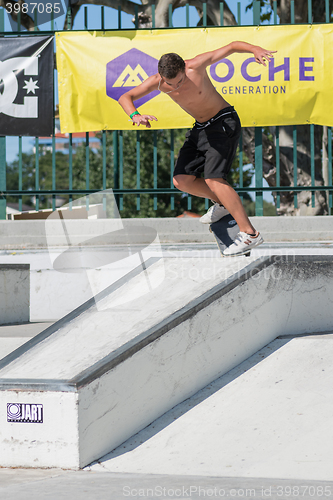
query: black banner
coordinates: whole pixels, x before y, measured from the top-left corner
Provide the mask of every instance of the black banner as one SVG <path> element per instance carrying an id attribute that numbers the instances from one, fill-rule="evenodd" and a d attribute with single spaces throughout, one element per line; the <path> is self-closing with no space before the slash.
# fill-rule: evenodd
<path id="1" fill-rule="evenodd" d="M 54 57 L 53 36 L 29 36 L 0 38 L 0 135 L 21 136 L 50 136 L 53 132 L 53 116 L 54 98 L 53 81 Z"/>

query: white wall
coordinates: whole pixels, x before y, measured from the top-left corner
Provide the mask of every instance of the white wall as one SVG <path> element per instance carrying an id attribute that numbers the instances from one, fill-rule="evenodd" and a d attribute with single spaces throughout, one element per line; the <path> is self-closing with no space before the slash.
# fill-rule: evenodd
<path id="1" fill-rule="evenodd" d="M 28 322 L 30 318 L 30 270 L 29 265 L 21 264 L 0 264 L 0 325 L 11 323 L 15 323 Z"/>

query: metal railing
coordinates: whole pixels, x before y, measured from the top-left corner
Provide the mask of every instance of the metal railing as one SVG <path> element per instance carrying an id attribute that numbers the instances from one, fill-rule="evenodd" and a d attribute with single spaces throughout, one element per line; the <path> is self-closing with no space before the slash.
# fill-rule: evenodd
<path id="1" fill-rule="evenodd" d="M 57 137 L 53 134 L 50 147 L 51 161 L 49 187 L 42 187 L 40 176 L 40 163 L 43 150 L 40 146 L 40 138 L 36 137 L 34 141 L 35 152 L 33 173 L 28 186 L 22 168 L 23 158 L 22 137 L 17 138 L 17 156 L 18 160 L 17 187 L 10 189 L 6 177 L 6 137 L 0 136 L 0 219 L 6 219 L 6 199 L 17 198 L 19 210 L 22 210 L 25 197 L 35 197 L 35 209 L 39 211 L 42 198 L 48 198 L 52 209 L 56 209 L 57 197 L 64 197 L 70 201 L 76 197 L 112 187 L 117 197 L 119 210 L 123 211 L 123 197 L 129 195 L 136 199 L 135 215 L 140 215 L 141 205 L 140 201 L 142 196 L 149 195 L 153 200 L 153 210 L 157 210 L 159 197 L 168 195 L 171 210 L 175 209 L 175 201 L 184 195 L 174 188 L 172 181 L 172 173 L 175 160 L 175 130 L 165 131 L 168 135 L 170 175 L 161 185 L 158 157 L 158 130 L 150 132 L 152 139 L 152 167 L 153 173 L 150 187 L 142 187 L 141 176 L 141 131 L 129 133 L 135 134 L 135 144 L 132 155 L 135 163 L 135 173 L 134 186 L 128 187 L 124 182 L 126 167 L 124 156 L 124 133 L 120 131 L 100 131 L 100 176 L 99 185 L 92 185 L 91 147 L 89 133 L 86 133 L 84 142 L 85 184 L 75 188 L 75 176 L 72 171 L 76 152 L 73 147 L 73 138 L 76 134 L 69 134 L 66 157 L 68 168 L 68 175 L 65 187 L 63 179 L 59 186 L 58 173 L 59 155 L 56 151 Z M 236 189 L 242 197 L 246 193 L 253 193 L 255 200 L 255 215 L 264 216 L 264 193 L 272 191 L 276 193 L 276 208 L 280 208 L 280 197 L 284 192 L 293 193 L 294 207 L 298 205 L 297 194 L 303 191 L 312 192 L 311 205 L 315 205 L 315 191 L 327 192 L 328 214 L 332 213 L 332 127 L 324 127 L 327 138 L 327 155 L 325 159 L 327 176 L 326 185 L 317 186 L 315 180 L 314 125 L 310 125 L 311 157 L 311 185 L 307 186 L 298 185 L 297 145 L 297 127 L 293 126 L 293 186 L 281 186 L 279 127 L 276 127 L 275 144 L 276 186 L 264 186 L 263 177 L 263 129 L 259 127 L 254 128 L 254 175 L 255 181 L 253 186 L 244 185 L 244 157 L 242 136 L 240 140 L 238 159 L 239 181 Z M 5 32 L 4 9 L 0 7 L 0 36 L 30 36 L 54 33 L 54 20 L 51 19 L 51 31 L 37 31 L 37 17 L 35 17 L 35 32 L 22 31 L 19 16 L 18 18 L 18 32 Z M 100 27 L 88 26 L 88 8 L 84 6 L 84 29 L 107 30 L 108 28 L 105 16 L 105 7 L 101 6 Z M 253 25 L 260 25 L 260 1 L 255 1 L 253 5 Z M 187 3 L 185 11 L 185 27 L 190 27 L 190 8 Z M 273 24 L 278 24 L 277 2 L 273 1 Z M 330 22 L 329 0 L 321 0 L 325 3 L 326 15 L 326 22 Z M 308 0 L 308 22 L 312 23 L 312 1 Z M 207 6 L 203 2 L 203 26 L 207 26 Z M 237 7 L 237 24 L 241 25 L 241 6 L 239 1 Z M 291 0 L 291 24 L 295 23 L 294 1 Z M 118 30 L 122 29 L 122 11 L 118 8 Z M 223 3 L 220 3 L 220 25 L 223 25 L 224 14 Z M 169 5 L 169 28 L 172 28 L 172 6 Z M 192 197 L 187 195 L 187 209 L 192 210 Z M 155 6 L 152 5 L 152 26 L 155 27 Z M 138 29 L 138 7 L 135 14 L 135 25 L 132 29 Z M 112 147 L 112 164 L 106 159 Z M 71 26 L 70 9 L 67 14 L 67 24 Z M 204 207 L 208 208 L 208 199 Z"/>

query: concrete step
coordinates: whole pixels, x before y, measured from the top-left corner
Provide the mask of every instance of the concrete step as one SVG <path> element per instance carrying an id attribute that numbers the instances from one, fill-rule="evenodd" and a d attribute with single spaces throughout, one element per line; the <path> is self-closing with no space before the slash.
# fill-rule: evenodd
<path id="1" fill-rule="evenodd" d="M 115 284 L 46 330 L 0 362 L 0 404 L 10 409 L 6 424 L 0 430 L 0 465 L 5 466 L 78 468 L 84 466 L 113 449 L 160 416 L 248 358 L 283 332 L 294 333 L 328 330 L 332 326 L 331 299 L 333 288 L 333 259 L 329 257 L 272 257 L 259 258 L 207 259 L 193 258 L 152 260 L 135 272 Z M 21 409 L 26 419 L 18 424 Z M 18 445 L 11 446 L 13 438 Z"/>
<path id="2" fill-rule="evenodd" d="M 140 419 L 134 419 L 132 414 L 123 425 L 124 415 L 111 411 L 109 397 L 118 398 L 118 384 L 126 384 L 130 374 L 125 372 L 131 369 L 132 355 L 137 351 L 139 357 L 144 348 L 174 327 L 170 316 L 175 313 L 174 324 L 183 322 L 180 311 L 191 308 L 188 304 L 198 299 L 207 291 L 239 272 L 255 259 L 240 258 L 229 261 L 221 259 L 149 259 L 143 272 L 142 266 L 117 282 L 96 298 L 89 301 L 46 330 L 0 362 L 1 395 L 10 400 L 5 404 L 26 403 L 28 398 L 34 404 L 42 404 L 46 411 L 40 430 L 45 431 L 41 450 L 36 450 L 39 464 L 35 462 L 36 454 L 23 456 L 17 448 L 12 457 L 3 458 L 9 466 L 19 462 L 25 466 L 59 466 L 76 467 L 84 465 L 102 454 L 137 430 L 139 426 L 144 426 L 168 408 L 168 397 L 154 408 L 153 400 Z M 87 437 L 86 448 L 82 440 L 85 425 L 90 426 L 98 418 L 99 411 L 105 414 L 105 402 L 109 408 L 119 428 L 110 434 L 108 445 L 102 433 L 96 440 L 96 428 Z M 91 394 L 84 395 L 86 389 L 110 373 L 117 378 L 106 387 L 108 394 L 101 394 L 89 404 L 95 411 L 86 413 L 84 399 L 90 400 Z M 142 405 L 144 385 L 141 379 L 142 386 L 133 404 Z M 118 405 L 125 414 L 128 403 L 124 392 Z M 77 403 L 80 399 L 79 414 L 87 416 L 89 424 L 80 418 L 80 437 L 78 426 Z M 24 427 L 9 422 L 8 433 L 24 430 Z M 137 368 L 144 378 L 149 376 L 149 371 Z M 174 398 L 178 403 L 181 392 L 177 391 Z M 67 422 L 68 434 L 64 431 L 63 422 Z M 125 365 L 125 371 L 119 380 L 118 372 L 122 372 Z M 53 415 L 52 419 L 46 419 L 46 413 Z M 13 387 L 17 392 L 13 401 Z M 50 445 L 53 450 L 52 455 L 48 452 Z"/>
<path id="3" fill-rule="evenodd" d="M 114 220 L 107 219 L 85 220 L 66 220 L 67 232 L 72 235 L 73 241 L 82 241 L 96 236 L 96 244 L 106 244 L 102 236 L 113 230 L 112 225 L 117 229 L 123 224 L 130 229 L 137 243 L 151 243 L 150 232 L 147 227 L 155 231 L 161 243 L 175 244 L 179 243 L 214 242 L 214 237 L 209 231 L 207 225 L 200 223 L 197 218 L 132 218 L 128 219 Z M 314 242 L 323 241 L 333 243 L 333 231 L 332 216 L 262 217 L 250 217 L 252 223 L 262 234 L 266 242 L 293 242 L 310 241 Z M 62 225 L 58 220 L 47 219 L 47 226 L 44 220 L 0 221 L 1 249 L 37 248 L 63 246 L 67 244 Z M 117 243 L 122 244 L 121 237 Z"/>

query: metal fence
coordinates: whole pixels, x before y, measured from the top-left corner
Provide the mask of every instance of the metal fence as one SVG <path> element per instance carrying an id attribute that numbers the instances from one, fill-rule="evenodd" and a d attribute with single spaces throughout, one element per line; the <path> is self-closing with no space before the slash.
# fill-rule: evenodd
<path id="1" fill-rule="evenodd" d="M 24 197 L 34 197 L 36 211 L 40 210 L 40 199 L 47 196 L 51 201 L 51 208 L 55 210 L 57 196 L 66 197 L 70 201 L 76 197 L 112 187 L 116 195 L 120 211 L 123 207 L 123 195 L 130 195 L 136 198 L 136 212 L 132 216 L 140 216 L 140 196 L 149 195 L 153 198 L 155 210 L 160 195 L 169 195 L 171 210 L 174 206 L 175 198 L 182 195 L 172 185 L 172 173 L 175 159 L 174 130 L 169 130 L 170 176 L 166 185 L 162 186 L 159 174 L 157 131 L 152 131 L 153 137 L 152 164 L 153 174 L 151 187 L 141 188 L 140 167 L 141 155 L 140 132 L 130 132 L 136 135 L 134 155 L 136 166 L 135 187 L 129 188 L 124 186 L 124 174 L 126 167 L 124 163 L 124 144 L 122 131 L 100 131 L 102 172 L 99 186 L 91 186 L 91 166 L 90 162 L 91 140 L 89 133 L 85 134 L 83 147 L 85 148 L 85 186 L 78 189 L 73 189 L 73 158 L 75 154 L 73 147 L 73 135 L 69 133 L 67 150 L 68 166 L 68 176 L 66 189 L 58 189 L 56 144 L 58 140 L 55 134 L 51 137 L 49 149 L 52 159 L 50 189 L 42 189 L 40 185 L 40 137 L 34 138 L 34 185 L 23 188 L 25 181 L 22 169 L 22 137 L 17 138 L 18 177 L 16 189 L 9 189 L 6 180 L 6 137 L 0 136 L 0 219 L 6 219 L 6 206 L 8 197 L 15 197 L 18 201 L 19 210 L 22 210 Z M 311 192 L 311 203 L 314 208 L 316 191 L 326 192 L 327 196 L 328 213 L 332 214 L 332 127 L 323 127 L 323 133 L 326 134 L 327 151 L 323 153 L 322 162 L 325 166 L 325 185 L 316 186 L 315 161 L 315 138 L 314 125 L 310 125 L 311 164 L 310 169 L 311 184 L 307 186 L 298 185 L 297 145 L 297 127 L 293 126 L 293 186 L 281 185 L 279 127 L 275 131 L 275 150 L 276 186 L 264 186 L 263 175 L 263 129 L 259 127 L 254 128 L 254 187 L 244 187 L 244 161 L 242 136 L 240 140 L 238 156 L 239 180 L 237 190 L 241 196 L 245 193 L 252 193 L 255 200 L 255 214 L 261 217 L 264 213 L 264 193 L 274 191 L 276 194 L 276 208 L 279 208 L 281 194 L 285 192 L 293 193 L 294 205 L 297 209 L 297 194 L 303 191 Z M 21 30 L 20 17 L 18 15 L 18 32 L 5 32 L 4 9 L 0 7 L 0 36 L 30 36 L 55 33 L 53 18 L 50 31 L 37 31 L 38 20 L 35 15 L 35 31 L 29 32 Z M 104 31 L 110 29 L 107 25 L 104 6 L 100 6 L 100 26 L 89 26 L 88 8 L 84 6 L 84 28 Z M 112 136 L 112 156 L 113 160 L 112 173 L 107 165 L 107 138 Z M 260 25 L 260 1 L 253 1 L 253 25 Z M 278 24 L 277 4 L 274 0 L 271 24 Z M 190 6 L 186 5 L 184 27 L 190 27 Z M 325 3 L 326 23 L 330 22 L 329 0 L 321 0 Z M 237 20 L 238 26 L 242 25 L 241 14 L 241 3 L 237 3 Z M 312 24 L 312 1 L 308 0 L 308 23 Z M 207 26 L 207 6 L 203 2 L 203 26 Z M 291 23 L 295 24 L 295 14 L 294 1 L 291 0 Z M 224 3 L 220 3 L 220 25 L 223 26 L 224 12 Z M 118 30 L 122 29 L 122 14 L 120 6 L 118 12 Z M 169 27 L 172 28 L 172 6 L 169 5 Z M 138 29 L 138 7 L 135 14 L 134 29 Z M 155 9 L 153 4 L 152 9 L 152 25 L 155 29 Z M 187 209 L 191 211 L 192 197 L 187 196 Z M 67 25 L 71 27 L 71 14 L 70 9 L 67 14 Z M 208 209 L 208 199 L 204 206 Z"/>

